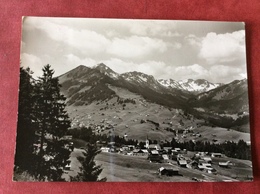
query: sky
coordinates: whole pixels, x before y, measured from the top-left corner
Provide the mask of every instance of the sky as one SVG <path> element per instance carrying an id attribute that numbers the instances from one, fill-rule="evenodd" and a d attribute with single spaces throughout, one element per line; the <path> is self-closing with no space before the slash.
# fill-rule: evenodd
<path id="1" fill-rule="evenodd" d="M 145 20 L 123 19 L 102 19 L 80 18 L 61 18 L 39 17 L 23 17 L 21 49 L 21 66 L 28 67 L 34 72 L 33 76 L 37 77 L 42 75 L 42 70 L 43 66 L 50 64 L 55 71 L 55 76 L 58 76 L 80 65 L 84 65 L 89 67 L 93 67 L 100 63 L 103 63 L 118 73 L 137 71 L 152 75 L 157 79 L 171 79 L 175 80 L 196 79 L 205 79 L 214 83 L 228 83 L 236 79 L 243 79 L 247 77 L 246 68 L 245 34 L 244 23 L 240 22 L 223 22 L 167 20 Z"/>

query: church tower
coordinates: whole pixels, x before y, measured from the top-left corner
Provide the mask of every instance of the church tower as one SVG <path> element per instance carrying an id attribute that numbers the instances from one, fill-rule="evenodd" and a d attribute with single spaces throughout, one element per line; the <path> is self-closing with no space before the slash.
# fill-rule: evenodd
<path id="1" fill-rule="evenodd" d="M 146 146 L 145 146 L 148 150 L 149 146 L 149 140 L 147 135 L 146 142 Z"/>

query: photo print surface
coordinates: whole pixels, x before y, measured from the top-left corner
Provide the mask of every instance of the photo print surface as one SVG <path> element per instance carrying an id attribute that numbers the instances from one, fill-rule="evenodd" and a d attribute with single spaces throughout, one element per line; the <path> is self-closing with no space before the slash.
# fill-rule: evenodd
<path id="1" fill-rule="evenodd" d="M 252 171 L 246 57 L 245 40 L 245 23 L 239 22 L 148 20 L 34 17 L 24 17 L 22 23 L 21 57 L 19 99 L 16 148 L 13 181 L 67 181 L 94 182 L 98 181 L 117 182 L 193 182 L 251 181 L 253 177 Z"/>

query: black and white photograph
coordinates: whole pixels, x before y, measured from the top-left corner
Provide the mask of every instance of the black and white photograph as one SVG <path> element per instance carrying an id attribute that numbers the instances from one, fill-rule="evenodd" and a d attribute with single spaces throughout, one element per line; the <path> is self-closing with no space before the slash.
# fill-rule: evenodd
<path id="1" fill-rule="evenodd" d="M 23 17 L 22 22 L 19 95 L 17 125 L 17 131 L 13 181 L 50 182 L 220 182 L 253 181 L 253 176 L 250 134 L 247 66 L 246 61 L 245 22 L 166 20 L 79 18 L 43 17 Z"/>

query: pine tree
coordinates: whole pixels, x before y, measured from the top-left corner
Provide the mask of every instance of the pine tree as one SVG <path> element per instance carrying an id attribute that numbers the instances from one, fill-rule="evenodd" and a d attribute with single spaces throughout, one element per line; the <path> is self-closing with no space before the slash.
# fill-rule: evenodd
<path id="1" fill-rule="evenodd" d="M 59 84 L 58 79 L 53 77 L 54 72 L 51 68 L 50 65 L 46 65 L 43 69 L 43 76 L 39 78 L 39 79 L 36 85 L 37 98 L 36 105 L 36 115 L 38 127 L 37 133 L 39 137 L 40 145 L 38 156 L 38 163 L 37 169 L 35 173 L 37 177 L 41 180 L 58 181 L 62 181 L 62 176 L 64 168 L 68 163 L 70 152 L 66 147 L 67 142 L 61 139 L 67 132 L 68 128 L 70 127 L 70 123 L 68 115 L 65 109 L 65 97 L 60 93 L 60 89 L 61 85 Z"/>
<path id="2" fill-rule="evenodd" d="M 95 144 L 87 144 L 87 147 L 85 151 L 83 152 L 83 156 L 80 156 L 77 158 L 81 164 L 80 170 L 81 170 L 76 177 L 72 178 L 72 181 L 86 181 L 90 182 L 99 181 L 106 181 L 106 178 L 98 179 L 99 176 L 103 169 L 102 170 L 101 165 L 96 165 L 95 161 L 94 160 L 96 155 L 100 153 L 100 150 L 98 150 Z"/>
<path id="3" fill-rule="evenodd" d="M 35 122 L 34 124 L 35 117 L 34 112 L 35 98 L 34 83 L 31 70 L 29 68 L 25 69 L 20 67 L 20 87 L 19 92 L 18 115 L 17 132 L 16 147 L 15 162 L 15 166 L 24 171 L 27 171 L 31 173 L 36 169 L 34 165 L 36 159 L 34 153 L 33 155 L 34 149 L 33 145 L 35 142 Z"/>

